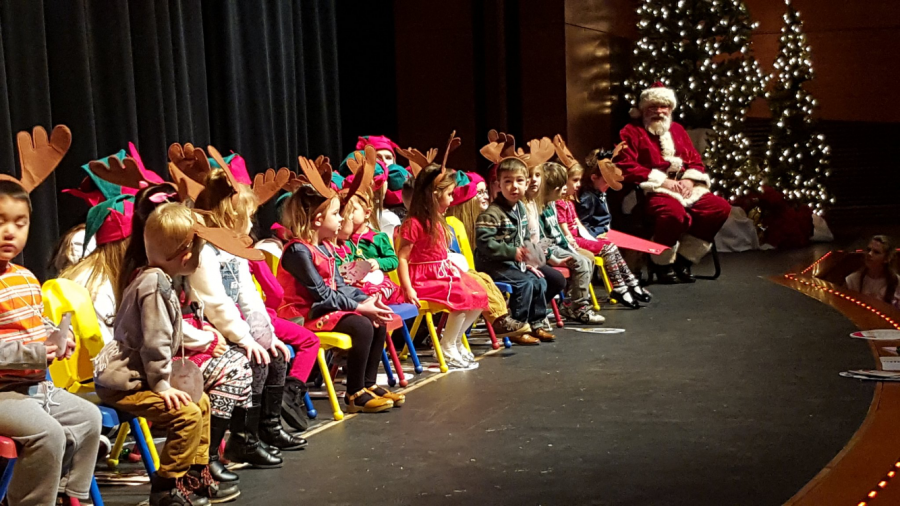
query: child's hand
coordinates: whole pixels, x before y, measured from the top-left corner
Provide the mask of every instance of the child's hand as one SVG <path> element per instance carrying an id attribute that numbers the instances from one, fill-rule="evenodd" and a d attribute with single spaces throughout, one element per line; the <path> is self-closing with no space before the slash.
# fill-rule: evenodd
<path id="1" fill-rule="evenodd" d="M 371 319 L 376 325 L 385 324 L 391 320 L 392 316 L 392 312 L 378 307 L 377 300 L 375 297 L 371 297 L 358 304 L 357 308 L 357 312 Z"/>
<path id="2" fill-rule="evenodd" d="M 529 253 L 527 248 L 524 246 L 520 246 L 516 251 L 515 257 L 515 261 L 520 262 L 525 262 Z"/>
<path id="3" fill-rule="evenodd" d="M 241 342 L 240 346 L 245 349 L 248 359 L 258 364 L 268 365 L 271 360 L 268 351 L 265 349 L 255 341 L 251 339 L 249 340 L 246 339 Z"/>
<path id="4" fill-rule="evenodd" d="M 67 359 L 71 357 L 76 347 L 76 342 L 74 336 L 70 328 L 69 334 L 66 341 L 66 352 L 64 358 Z"/>
<path id="5" fill-rule="evenodd" d="M 213 329 L 209 329 L 209 331 L 215 334 L 218 340 L 216 346 L 212 352 L 212 356 L 215 358 L 221 357 L 228 349 L 228 344 L 223 335 L 217 331 Z"/>
<path id="6" fill-rule="evenodd" d="M 544 274 L 538 269 L 533 266 L 530 265 L 526 267 L 526 269 L 534 274 L 538 277 L 540 278 L 544 278 Z"/>
<path id="7" fill-rule="evenodd" d="M 284 358 L 286 362 L 290 360 L 290 351 L 287 346 L 281 340 L 277 338 L 273 338 L 272 346 L 269 351 L 273 356 L 277 356 L 278 353 L 281 353 Z"/>
<path id="8" fill-rule="evenodd" d="M 368 259 L 367 261 L 371 267 L 371 271 L 376 271 L 380 270 L 380 267 L 376 259 Z"/>
<path id="9" fill-rule="evenodd" d="M 551 256 L 551 257 L 547 259 L 547 264 L 552 265 L 550 266 L 556 267 L 565 266 L 567 262 L 567 260 L 561 260 L 555 257 Z"/>
<path id="10" fill-rule="evenodd" d="M 58 348 L 55 344 L 49 344 L 45 342 L 44 344 L 46 353 L 46 358 L 48 363 L 56 359 L 56 355 Z"/>
<path id="11" fill-rule="evenodd" d="M 408 289 L 404 290 L 404 295 L 409 302 L 417 306 L 415 307 L 421 307 L 417 294 L 416 290 L 410 286 Z"/>
<path id="12" fill-rule="evenodd" d="M 183 391 L 171 387 L 159 394 L 163 399 L 167 410 L 171 411 L 180 409 L 182 406 L 186 406 L 192 402 L 190 395 Z"/>

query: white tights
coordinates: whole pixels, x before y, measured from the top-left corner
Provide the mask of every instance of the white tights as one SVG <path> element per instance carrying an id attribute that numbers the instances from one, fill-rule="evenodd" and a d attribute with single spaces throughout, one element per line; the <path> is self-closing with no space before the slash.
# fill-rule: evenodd
<path id="1" fill-rule="evenodd" d="M 441 339 L 441 343 L 442 351 L 457 360 L 461 360 L 461 356 L 459 350 L 462 346 L 461 342 L 461 338 L 463 334 L 475 321 L 481 313 L 482 309 L 472 309 L 474 310 L 450 312 Z"/>

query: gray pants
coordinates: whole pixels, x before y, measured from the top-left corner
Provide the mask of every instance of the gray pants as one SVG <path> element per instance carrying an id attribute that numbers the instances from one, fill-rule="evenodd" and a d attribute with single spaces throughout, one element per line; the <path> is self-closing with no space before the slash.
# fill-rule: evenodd
<path id="1" fill-rule="evenodd" d="M 42 506 L 55 504 L 58 492 L 80 499 L 88 499 L 90 486 L 97 457 L 101 427 L 101 416 L 97 406 L 62 389 L 54 388 L 50 382 L 43 382 L 33 396 L 11 391 L 0 392 L 0 434 L 12 439 L 20 445 L 19 458 L 16 463 L 8 494 L 9 505 Z"/>
<path id="2" fill-rule="evenodd" d="M 590 285 L 594 269 L 593 257 L 588 258 L 580 253 L 557 247 L 551 247 L 550 252 L 553 256 L 564 260 L 570 258 L 576 259 L 574 265 L 569 266 L 570 276 L 568 283 L 567 297 L 575 301 L 583 301 L 590 298 Z"/>

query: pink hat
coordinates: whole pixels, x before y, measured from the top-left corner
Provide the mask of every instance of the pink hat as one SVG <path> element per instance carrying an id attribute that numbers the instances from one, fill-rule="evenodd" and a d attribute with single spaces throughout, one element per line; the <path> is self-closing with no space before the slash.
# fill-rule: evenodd
<path id="1" fill-rule="evenodd" d="M 399 146 L 385 136 L 360 136 L 356 146 L 357 151 L 358 150 L 364 149 L 366 145 L 372 145 L 377 150 L 389 150 L 394 152 Z"/>
<path id="2" fill-rule="evenodd" d="M 478 194 L 477 185 L 486 181 L 478 174 L 474 172 L 469 172 L 465 174 L 469 177 L 469 183 L 465 185 L 456 187 L 453 192 L 453 200 L 450 206 L 456 206 L 465 203 L 473 198 Z"/>

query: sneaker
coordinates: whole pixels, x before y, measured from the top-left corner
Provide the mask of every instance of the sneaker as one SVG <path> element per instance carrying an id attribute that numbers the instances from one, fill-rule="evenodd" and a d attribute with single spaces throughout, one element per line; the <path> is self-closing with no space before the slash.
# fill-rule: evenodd
<path id="1" fill-rule="evenodd" d="M 464 362 L 468 363 L 474 361 L 475 357 L 473 353 L 467 349 L 460 339 L 458 343 L 458 351 Z"/>
<path id="2" fill-rule="evenodd" d="M 169 479 L 153 476 L 149 500 L 149 506 L 206 506 L 210 504 L 209 500 L 205 497 L 200 496 L 196 494 L 188 487 L 183 478 Z"/>
<path id="3" fill-rule="evenodd" d="M 572 302 L 568 301 L 558 305 L 559 312 L 561 317 L 566 320 L 571 320 L 573 321 L 577 319 L 574 315 L 572 308 Z"/>
<path id="4" fill-rule="evenodd" d="M 468 370 L 468 362 L 463 360 L 459 358 L 453 357 L 448 354 L 445 354 L 445 362 L 447 366 L 450 371 L 459 370 Z"/>
<path id="5" fill-rule="evenodd" d="M 581 323 L 586 324 L 599 324 L 605 322 L 605 317 L 594 312 L 592 307 L 586 304 L 572 311 L 574 318 Z"/>
<path id="6" fill-rule="evenodd" d="M 498 318 L 493 322 L 492 327 L 497 338 L 513 336 L 517 336 L 531 332 L 531 327 L 529 324 L 517 321 L 507 315 Z"/>
<path id="7" fill-rule="evenodd" d="M 187 486 L 198 496 L 208 499 L 209 503 L 214 504 L 229 502 L 235 500 L 241 493 L 236 482 L 218 482 L 212 477 L 208 466 L 204 466 L 200 469 L 192 468 L 185 477 Z"/>

